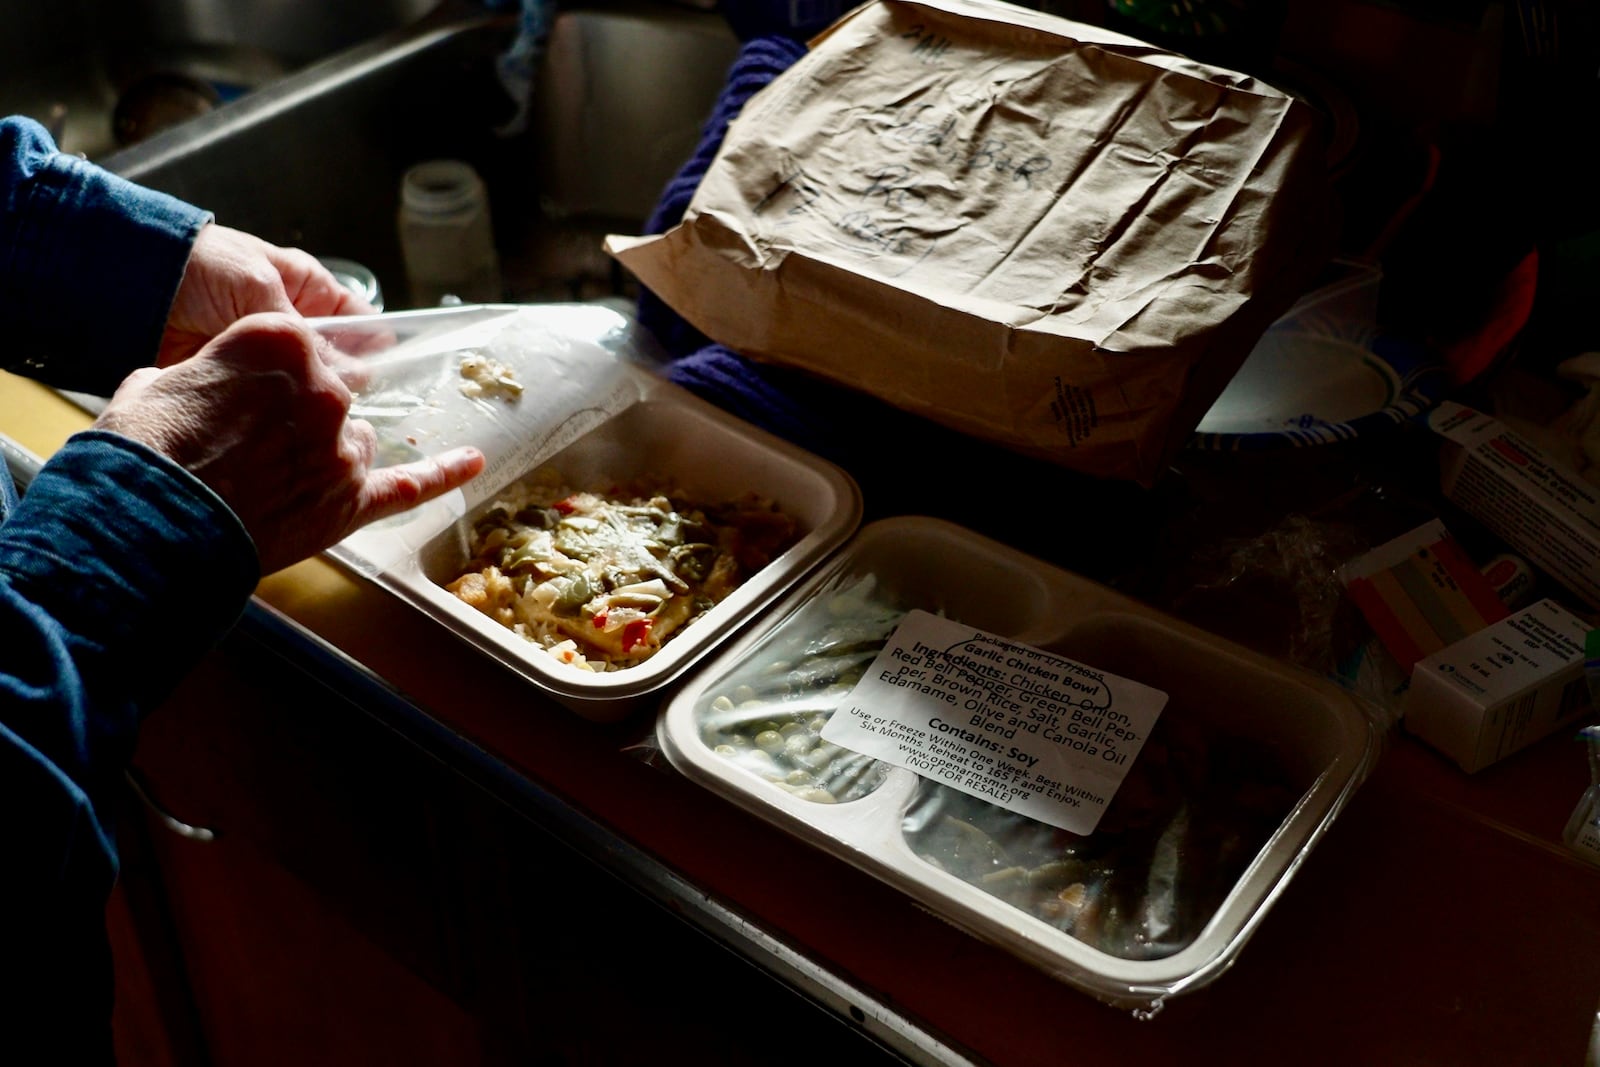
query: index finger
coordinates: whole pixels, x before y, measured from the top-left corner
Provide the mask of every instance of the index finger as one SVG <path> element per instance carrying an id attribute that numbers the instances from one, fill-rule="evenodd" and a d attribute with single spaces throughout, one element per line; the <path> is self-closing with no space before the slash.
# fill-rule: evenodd
<path id="1" fill-rule="evenodd" d="M 350 531 L 372 522 L 398 514 L 462 486 L 482 471 L 486 459 L 477 448 L 461 447 L 419 460 L 370 470 L 367 475 Z"/>

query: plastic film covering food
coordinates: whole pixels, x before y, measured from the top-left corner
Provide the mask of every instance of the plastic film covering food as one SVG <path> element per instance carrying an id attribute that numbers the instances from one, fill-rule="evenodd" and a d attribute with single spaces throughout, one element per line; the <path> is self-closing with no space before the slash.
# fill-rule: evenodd
<path id="1" fill-rule="evenodd" d="M 722 412 L 655 375 L 653 342 L 628 313 L 607 304 L 481 305 L 318 321 L 320 331 L 351 357 L 352 417 L 369 420 L 379 435 L 379 463 L 392 463 L 470 444 L 486 453 L 486 471 L 461 490 L 351 535 L 329 556 L 442 623 L 443 631 L 472 643 L 585 717 L 614 720 L 683 671 L 845 540 L 861 518 L 860 490 L 840 469 Z"/>
<path id="2" fill-rule="evenodd" d="M 672 764 L 695 780 L 812 843 L 896 885 L 939 914 L 1110 1004 L 1149 1014 L 1171 995 L 1202 985 L 1227 968 L 1303 859 L 1368 772 L 1382 742 L 1378 724 L 1341 687 L 1183 624 L 1116 593 L 941 520 L 907 517 L 874 522 L 771 613 L 770 620 L 724 650 L 672 698 L 658 724 L 657 742 Z M 1075 834 L 956 786 L 935 755 L 916 766 L 875 759 L 829 741 L 822 733 L 913 609 L 953 619 L 1160 689 L 1170 698 L 1092 833 Z"/>

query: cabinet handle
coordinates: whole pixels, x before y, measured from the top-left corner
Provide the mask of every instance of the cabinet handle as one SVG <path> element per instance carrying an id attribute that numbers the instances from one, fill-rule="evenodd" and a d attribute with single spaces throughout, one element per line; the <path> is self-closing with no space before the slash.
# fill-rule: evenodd
<path id="1" fill-rule="evenodd" d="M 127 782 L 138 797 L 159 819 L 168 830 L 184 838 L 203 843 L 213 842 L 217 835 L 215 831 L 204 827 L 192 825 L 176 818 L 160 806 L 151 796 L 140 775 L 132 768 L 128 768 L 124 771 Z"/>

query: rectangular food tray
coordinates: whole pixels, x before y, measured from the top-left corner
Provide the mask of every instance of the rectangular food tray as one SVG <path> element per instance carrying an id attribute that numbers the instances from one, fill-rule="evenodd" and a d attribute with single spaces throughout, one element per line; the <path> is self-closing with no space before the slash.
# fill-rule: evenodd
<path id="1" fill-rule="evenodd" d="M 1381 734 L 1361 706 L 1338 686 L 1172 619 L 1138 602 L 940 519 L 902 516 L 871 523 L 739 639 L 725 646 L 672 695 L 657 722 L 657 742 L 669 761 L 688 777 L 793 834 L 905 891 L 937 914 L 1107 1003 L 1148 1013 L 1176 993 L 1202 986 L 1229 965 L 1299 865 L 1367 774 L 1379 751 Z M 792 751 L 778 741 L 827 721 L 900 614 L 916 607 L 1163 691 L 1169 698 L 1157 727 L 1184 742 L 1146 743 L 1094 835 L 1076 838 L 897 766 L 845 752 L 802 763 L 817 738 L 801 736 Z M 1142 761 L 1168 760 L 1178 776 L 1145 768 L 1146 785 L 1181 779 L 1196 738 L 1204 740 L 1208 769 L 1253 747 L 1268 758 L 1279 803 L 1264 820 L 1244 795 L 1217 794 L 1238 803 L 1220 818 L 1221 835 L 1202 850 L 1193 839 L 1174 876 L 1149 882 L 1170 891 L 1189 928 L 1163 944 L 1149 899 L 1131 901 L 1119 934 L 1104 920 L 1092 936 L 1067 932 L 1063 923 L 1041 917 L 1093 898 L 1076 888 L 1112 885 L 1094 866 L 1092 849 L 1108 841 L 1125 866 L 1140 840 L 1130 828 L 1106 830 L 1134 784 Z M 1234 838 L 1228 818 L 1254 810 L 1259 831 L 1233 865 L 1237 877 L 1211 886 L 1205 900 L 1185 895 Z M 1058 874 L 1071 851 L 1079 883 Z M 728 724 L 772 733 L 739 739 Z M 830 778 L 815 781 L 805 768 L 823 766 Z"/>
<path id="2" fill-rule="evenodd" d="M 356 394 L 351 413 L 374 423 L 387 462 L 470 443 L 486 452 L 487 470 L 463 490 L 349 537 L 328 553 L 332 559 L 378 583 L 583 717 L 615 722 L 676 678 L 845 541 L 861 521 L 862 503 L 856 482 L 836 466 L 736 418 L 656 375 L 648 365 L 650 343 L 625 312 L 600 304 L 473 306 L 318 321 L 323 332 L 346 350 L 363 353 L 371 378 Z M 596 489 L 641 478 L 671 484 L 687 498 L 722 502 L 755 492 L 795 521 L 798 539 L 638 665 L 589 672 L 562 662 L 445 589 L 471 557 L 469 542 L 474 524 L 510 485 L 535 471 L 553 471 L 572 489 Z M 474 353 L 492 358 L 519 389 L 464 396 L 460 361 Z"/>

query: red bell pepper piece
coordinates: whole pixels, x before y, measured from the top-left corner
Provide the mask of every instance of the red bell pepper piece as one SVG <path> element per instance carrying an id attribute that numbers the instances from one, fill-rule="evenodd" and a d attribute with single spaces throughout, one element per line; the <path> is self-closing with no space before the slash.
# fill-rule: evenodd
<path id="1" fill-rule="evenodd" d="M 633 619 L 625 625 L 621 642 L 623 651 L 627 652 L 647 640 L 653 625 L 654 620 L 650 618 Z"/>

